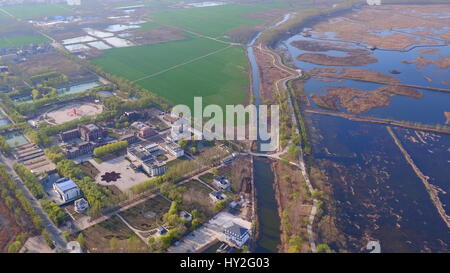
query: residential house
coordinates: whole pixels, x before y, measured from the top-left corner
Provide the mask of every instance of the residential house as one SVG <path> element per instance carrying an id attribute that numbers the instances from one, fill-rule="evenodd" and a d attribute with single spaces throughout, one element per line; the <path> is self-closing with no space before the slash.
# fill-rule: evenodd
<path id="1" fill-rule="evenodd" d="M 222 192 L 218 191 L 214 191 L 210 193 L 209 196 L 214 204 L 215 203 L 216 203 L 220 201 L 226 200 L 227 198 Z"/>
<path id="2" fill-rule="evenodd" d="M 223 190 L 225 190 L 229 189 L 230 185 L 230 183 L 228 179 L 222 176 L 223 177 L 214 177 L 213 181 L 214 185 Z"/>
<path id="3" fill-rule="evenodd" d="M 74 202 L 74 207 L 76 212 L 81 213 L 85 213 L 89 207 L 88 201 L 83 198 L 80 198 Z"/>
<path id="4" fill-rule="evenodd" d="M 250 237 L 250 235 L 249 230 L 237 224 L 233 223 L 232 225 L 224 229 L 223 232 L 227 241 L 239 247 L 240 248 L 247 242 Z"/>

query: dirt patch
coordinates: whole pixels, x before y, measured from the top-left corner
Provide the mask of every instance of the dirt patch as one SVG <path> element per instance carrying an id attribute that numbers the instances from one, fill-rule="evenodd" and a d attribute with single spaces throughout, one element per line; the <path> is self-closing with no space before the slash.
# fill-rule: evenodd
<path id="1" fill-rule="evenodd" d="M 401 86 L 384 86 L 372 91 L 361 90 L 353 88 L 343 87 L 337 87 L 328 89 L 326 96 L 320 96 L 315 94 L 310 98 L 320 107 L 334 110 L 338 110 L 340 104 L 344 108 L 349 112 L 354 113 L 362 113 L 377 107 L 385 107 L 389 105 L 391 97 L 396 95 L 400 95 L 418 99 L 422 97 L 422 93 L 412 88 Z"/>
<path id="2" fill-rule="evenodd" d="M 49 53 L 51 54 L 46 54 L 34 56 L 29 58 L 24 62 L 17 65 L 20 70 L 26 73 L 29 77 L 51 71 L 57 71 L 68 76 L 72 80 L 73 80 L 91 77 L 94 75 L 80 65 L 59 53 Z"/>

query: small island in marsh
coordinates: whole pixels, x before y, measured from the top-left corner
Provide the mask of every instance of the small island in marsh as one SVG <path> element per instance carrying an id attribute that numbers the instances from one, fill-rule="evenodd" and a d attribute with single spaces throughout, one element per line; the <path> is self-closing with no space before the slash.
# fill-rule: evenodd
<path id="1" fill-rule="evenodd" d="M 384 86 L 372 91 L 360 90 L 355 88 L 345 87 L 337 87 L 328 89 L 327 94 L 323 96 L 320 96 L 314 93 L 311 97 L 315 104 L 323 108 L 335 110 L 339 110 L 339 104 L 349 112 L 358 114 L 363 113 L 377 107 L 384 107 L 389 105 L 391 97 L 396 95 L 400 95 L 418 99 L 422 97 L 422 93 L 412 88 L 401 86 L 389 85 L 391 86 Z"/>

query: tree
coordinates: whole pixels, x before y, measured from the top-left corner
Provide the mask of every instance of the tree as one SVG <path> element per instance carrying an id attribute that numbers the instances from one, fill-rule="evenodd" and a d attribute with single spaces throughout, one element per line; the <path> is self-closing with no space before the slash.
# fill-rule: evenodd
<path id="1" fill-rule="evenodd" d="M 291 145 L 288 149 L 288 153 L 291 158 L 296 159 L 299 157 L 301 152 L 299 147 L 295 145 Z"/>
<path id="2" fill-rule="evenodd" d="M 219 176 L 220 174 L 217 168 L 213 168 L 211 171 L 215 176 Z"/>
<path id="3" fill-rule="evenodd" d="M 12 149 L 11 148 L 7 142 L 7 140 L 2 136 L 0 136 L 0 151 L 7 155 L 10 154 Z"/>
<path id="4" fill-rule="evenodd" d="M 326 244 L 319 244 L 318 243 L 317 248 L 318 253 L 331 253 L 332 251 L 330 247 Z"/>
<path id="5" fill-rule="evenodd" d="M 131 253 L 136 253 L 138 251 L 139 247 L 139 239 L 135 236 L 137 235 L 132 235 L 128 240 L 128 251 Z"/>
<path id="6" fill-rule="evenodd" d="M 81 248 L 85 248 L 85 239 L 83 233 L 80 233 L 77 238 L 77 242 L 78 242 Z"/>
<path id="7" fill-rule="evenodd" d="M 32 96 L 33 100 L 37 100 L 41 95 L 39 91 L 37 89 L 33 89 L 32 92 Z"/>
<path id="8" fill-rule="evenodd" d="M 118 239 L 116 237 L 112 237 L 114 238 L 111 238 L 109 243 L 110 245 L 110 251 L 112 252 L 116 252 L 118 248 Z"/>
<path id="9" fill-rule="evenodd" d="M 119 151 L 126 149 L 128 146 L 128 141 L 119 141 L 112 143 L 101 146 L 95 149 L 94 149 L 93 153 L 95 157 L 100 157 Z"/>
<path id="10" fill-rule="evenodd" d="M 182 148 L 184 149 L 185 148 L 187 144 L 187 140 L 181 139 L 183 140 L 178 141 L 178 145 Z"/>
<path id="11" fill-rule="evenodd" d="M 300 253 L 301 251 L 302 241 L 300 237 L 301 236 L 296 235 L 292 235 L 289 239 L 288 244 L 288 252 L 291 253 Z"/>
<path id="12" fill-rule="evenodd" d="M 220 200 L 222 201 L 218 201 L 214 206 L 214 210 L 215 212 L 219 212 L 226 208 L 226 207 L 228 203 L 228 201 L 226 200 Z"/>
<path id="13" fill-rule="evenodd" d="M 17 253 L 20 249 L 22 245 L 20 241 L 15 241 L 9 245 L 8 248 L 8 253 Z"/>
<path id="14" fill-rule="evenodd" d="M 193 145 L 190 149 L 191 153 L 195 155 L 195 153 L 196 155 L 198 151 L 196 147 L 194 146 Z"/>

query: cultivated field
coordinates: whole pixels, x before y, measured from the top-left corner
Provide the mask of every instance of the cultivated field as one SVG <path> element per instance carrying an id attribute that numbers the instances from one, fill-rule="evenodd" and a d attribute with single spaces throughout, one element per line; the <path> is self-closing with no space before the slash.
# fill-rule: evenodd
<path id="1" fill-rule="evenodd" d="M 152 15 L 153 20 L 167 24 L 173 25 L 210 36 L 215 37 L 223 35 L 233 29 L 244 26 L 253 26 L 264 23 L 265 20 L 259 16 L 251 16 L 251 15 L 263 12 L 265 10 L 271 8 L 279 8 L 286 7 L 285 1 L 276 0 L 267 2 L 248 4 L 228 4 L 219 6 L 200 8 L 194 8 L 174 9 L 158 12 Z"/>
<path id="2" fill-rule="evenodd" d="M 247 90 L 249 86 L 249 78 L 247 72 L 248 66 L 246 60 L 244 48 L 236 46 L 227 48 L 226 44 L 202 38 L 191 38 L 183 40 L 143 46 L 108 50 L 102 57 L 92 61 L 101 66 L 111 73 L 120 75 L 153 92 L 167 99 L 174 104 L 184 103 L 191 106 L 194 96 L 204 96 L 204 103 L 215 103 L 221 105 L 247 102 Z"/>
<path id="3" fill-rule="evenodd" d="M 0 48 L 17 47 L 32 44 L 40 44 L 45 43 L 50 41 L 49 39 L 44 36 L 40 35 L 26 35 L 28 36 L 24 36 L 4 37 L 0 37 Z"/>
<path id="4" fill-rule="evenodd" d="M 48 16 L 52 16 L 71 15 L 73 12 L 68 5 L 62 4 L 29 4 L 25 5 L 21 5 L 7 6 L 1 8 L 2 13 L 14 16 L 15 18 L 22 19 L 35 19 L 44 17 Z"/>

